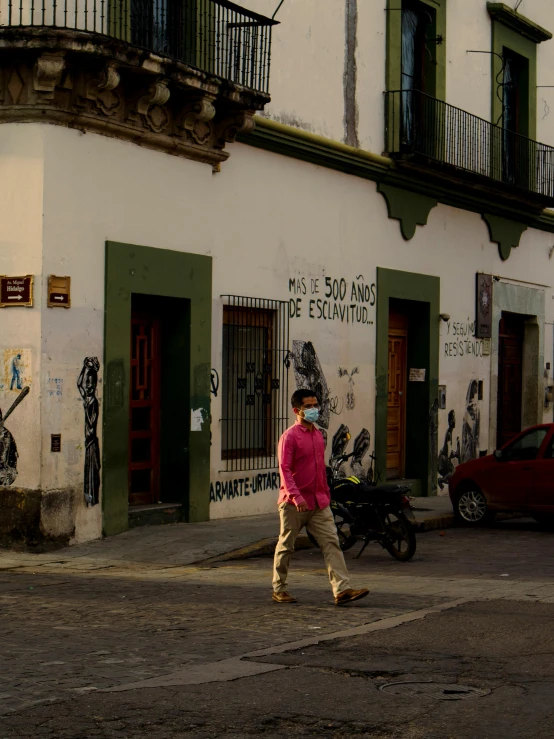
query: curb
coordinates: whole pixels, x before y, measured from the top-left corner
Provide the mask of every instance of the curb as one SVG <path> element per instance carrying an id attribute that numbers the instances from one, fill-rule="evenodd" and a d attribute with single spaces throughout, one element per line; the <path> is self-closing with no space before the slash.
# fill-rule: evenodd
<path id="1" fill-rule="evenodd" d="M 453 513 L 449 514 L 444 514 L 433 516 L 431 516 L 421 520 L 416 520 L 415 527 L 419 533 L 423 533 L 431 531 L 441 530 L 456 527 L 456 521 Z"/>
<path id="2" fill-rule="evenodd" d="M 260 540 L 244 547 L 216 556 L 204 561 L 205 564 L 247 559 L 262 556 L 273 556 L 278 539 L 278 537 L 273 537 Z M 455 527 L 455 518 L 453 514 L 442 514 L 444 515 L 431 516 L 422 520 L 416 521 L 415 526 L 418 532 L 421 533 Z M 296 540 L 295 550 L 300 550 L 314 548 L 314 546 L 306 535 L 299 535 Z"/>

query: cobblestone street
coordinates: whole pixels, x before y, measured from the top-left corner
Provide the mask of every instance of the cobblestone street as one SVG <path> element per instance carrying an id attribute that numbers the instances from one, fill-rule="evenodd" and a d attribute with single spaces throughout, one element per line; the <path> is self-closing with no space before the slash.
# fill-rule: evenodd
<path id="1" fill-rule="evenodd" d="M 374 544 L 356 561 L 349 552 L 348 562 L 355 586 L 369 586 L 371 597 L 342 610 L 333 605 L 319 551 L 310 549 L 296 554 L 289 588 L 301 601 L 293 607 L 274 606 L 270 599 L 271 558 L 175 567 L 136 562 L 131 566 L 89 566 L 88 572 L 69 558 L 34 565 L 29 555 L 6 554 L 0 580 L 3 643 L 0 696 L 3 717 L 0 738 L 43 736 L 79 739 L 90 736 L 139 738 L 233 736 L 264 734 L 268 736 L 317 736 L 325 731 L 334 736 L 396 736 L 397 721 L 415 721 L 410 730 L 416 731 L 420 702 L 403 700 L 399 714 L 393 698 L 372 692 L 370 704 L 383 710 L 376 719 L 365 714 L 358 728 L 345 729 L 331 695 L 338 688 L 333 682 L 351 673 L 411 675 L 421 661 L 445 647 L 426 625 L 431 619 L 451 619 L 468 605 L 487 601 L 494 605 L 487 622 L 504 633 L 495 619 L 510 609 L 505 600 L 525 609 L 539 603 L 541 610 L 514 614 L 520 631 L 536 629 L 535 613 L 543 620 L 554 615 L 554 564 L 551 556 L 552 536 L 528 521 L 509 521 L 488 530 L 450 530 L 419 535 L 417 556 L 410 564 L 397 563 Z M 415 645 L 419 631 L 425 631 L 419 658 L 403 659 L 405 647 L 396 652 L 394 670 L 382 653 L 366 652 L 374 624 L 382 625 L 380 648 L 409 628 Z M 315 670 L 319 670 L 314 684 L 317 700 L 309 699 L 300 722 L 296 696 L 299 669 Z M 487 652 L 487 639 L 499 640 L 486 631 L 484 615 L 477 616 L 475 635 Z M 320 647 L 306 643 L 306 660 L 295 644 L 334 635 Z M 326 667 L 317 650 L 332 649 L 334 663 Z M 241 717 L 231 711 L 236 694 L 242 696 Z M 455 732 L 420 735 L 443 737 L 467 736 Z M 546 639 L 539 650 L 550 655 L 552 644 Z M 313 678 L 301 677 L 304 687 Z M 250 654 L 265 649 L 261 657 Z M 407 732 L 397 736 L 421 736 Z"/>

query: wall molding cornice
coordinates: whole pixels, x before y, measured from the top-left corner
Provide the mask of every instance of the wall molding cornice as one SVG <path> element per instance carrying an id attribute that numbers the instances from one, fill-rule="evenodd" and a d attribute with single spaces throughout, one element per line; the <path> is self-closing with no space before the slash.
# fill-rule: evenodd
<path id="1" fill-rule="evenodd" d="M 528 39 L 536 43 L 540 43 L 552 39 L 552 33 L 540 26 L 503 3 L 487 2 L 487 11 L 492 19 L 499 22 Z"/>
<path id="2" fill-rule="evenodd" d="M 488 189 L 448 178 L 425 176 L 421 169 L 412 171 L 407 167 L 399 167 L 391 158 L 348 146 L 339 142 L 259 116 L 255 116 L 255 130 L 245 135 L 240 135 L 237 140 L 243 143 L 365 179 L 425 196 L 442 204 L 482 215 L 486 214 L 520 223 L 531 228 L 554 233 L 554 210 L 542 210 L 515 197 L 511 197 L 492 184 Z"/>

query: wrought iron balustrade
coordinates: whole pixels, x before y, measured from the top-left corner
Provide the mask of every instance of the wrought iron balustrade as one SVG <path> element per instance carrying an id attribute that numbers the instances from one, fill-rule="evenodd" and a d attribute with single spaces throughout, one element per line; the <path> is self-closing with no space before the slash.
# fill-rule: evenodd
<path id="1" fill-rule="evenodd" d="M 81 31 L 115 37 L 152 52 L 183 62 L 219 77 L 261 92 L 268 92 L 269 81 L 272 27 L 278 22 L 242 8 L 229 0 L 1 0 L 0 27 L 46 27 Z"/>
<path id="2" fill-rule="evenodd" d="M 554 148 L 537 142 L 501 127 L 421 92 L 412 90 L 385 92 L 386 126 L 386 144 L 388 153 L 436 163 L 452 170 L 460 170 L 503 183 L 513 188 L 548 198 L 554 198 Z"/>

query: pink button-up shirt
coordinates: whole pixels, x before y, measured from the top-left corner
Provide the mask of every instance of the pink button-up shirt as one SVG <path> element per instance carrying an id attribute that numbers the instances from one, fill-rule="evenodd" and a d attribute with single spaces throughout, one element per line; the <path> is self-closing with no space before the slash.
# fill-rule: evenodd
<path id="1" fill-rule="evenodd" d="M 293 504 L 306 504 L 308 510 L 323 509 L 330 505 L 330 493 L 327 481 L 324 455 L 325 447 L 322 434 L 313 426 L 311 430 L 297 422 L 283 433 L 280 439 L 278 450 L 281 485 L 279 499 L 279 503 L 285 502 Z"/>

